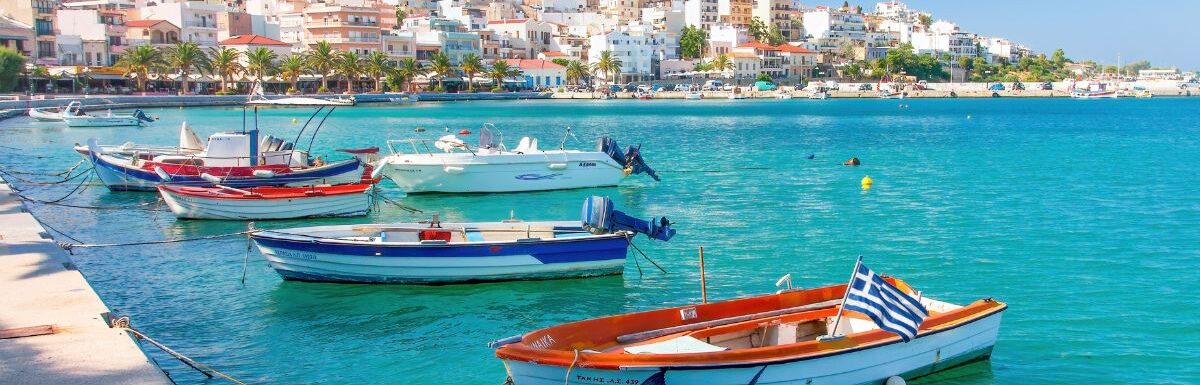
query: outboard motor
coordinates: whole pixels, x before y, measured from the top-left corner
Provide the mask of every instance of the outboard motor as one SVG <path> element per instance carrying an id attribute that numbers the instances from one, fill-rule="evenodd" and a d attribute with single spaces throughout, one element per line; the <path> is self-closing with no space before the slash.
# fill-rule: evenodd
<path id="1" fill-rule="evenodd" d="M 138 109 L 133 112 L 133 117 L 139 120 L 139 121 L 148 122 L 152 122 L 157 120 L 153 118 L 144 113 L 144 111 L 140 109 Z"/>
<path id="2" fill-rule="evenodd" d="M 627 231 L 644 234 L 653 239 L 667 241 L 675 235 L 676 231 L 670 227 L 670 223 L 666 217 L 654 218 L 648 221 L 630 216 L 620 211 L 614 210 L 612 202 L 608 197 L 592 196 L 585 200 L 582 209 L 582 228 L 593 234 L 607 234 L 619 231 Z"/>
<path id="3" fill-rule="evenodd" d="M 606 136 L 598 140 L 597 151 L 607 154 L 615 161 L 623 166 L 631 174 L 636 174 L 645 173 L 657 181 L 661 180 L 655 171 L 646 164 L 640 153 L 640 145 L 637 147 L 630 146 L 622 153 L 618 144 L 614 139 Z"/>

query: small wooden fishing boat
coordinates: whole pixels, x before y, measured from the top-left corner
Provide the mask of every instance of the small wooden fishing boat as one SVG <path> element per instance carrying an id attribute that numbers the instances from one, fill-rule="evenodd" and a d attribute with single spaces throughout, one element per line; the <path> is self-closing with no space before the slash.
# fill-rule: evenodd
<path id="1" fill-rule="evenodd" d="M 909 340 L 881 329 L 869 315 L 852 311 L 856 299 L 847 293 L 847 284 L 807 289 L 785 290 L 775 294 L 597 318 L 549 327 L 491 343 L 515 385 L 628 384 L 648 385 L 683 384 L 727 385 L 782 384 L 881 384 L 892 376 L 910 379 L 990 356 L 1006 305 L 988 298 L 962 306 L 925 298 L 900 279 L 877 276 L 917 300 L 927 313 Z M 846 302 L 848 310 L 839 316 L 841 304 Z"/>
<path id="2" fill-rule="evenodd" d="M 440 223 L 436 216 L 430 223 L 396 223 L 392 224 L 324 226 L 254 232 L 251 236 L 268 262 L 284 279 L 333 282 L 433 284 L 509 280 L 546 279 L 620 274 L 623 270 L 630 238 L 640 233 L 659 240 L 669 240 L 675 233 L 665 218 L 648 221 L 633 218 L 613 209 L 608 198 L 592 197 L 585 202 L 583 221 L 525 222 L 513 219 L 499 222 L 471 223 Z"/>
<path id="3" fill-rule="evenodd" d="M 239 189 L 222 186 L 216 187 L 195 187 L 159 185 L 158 190 L 169 208 L 178 218 L 202 219 L 257 220 L 317 217 L 335 217 L 366 216 L 370 209 L 370 183 L 339 185 L 318 185 L 302 187 L 259 187 Z"/>

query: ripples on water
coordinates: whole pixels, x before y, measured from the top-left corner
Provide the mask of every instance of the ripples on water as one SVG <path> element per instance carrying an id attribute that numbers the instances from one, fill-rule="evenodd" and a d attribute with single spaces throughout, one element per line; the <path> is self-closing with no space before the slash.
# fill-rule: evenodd
<path id="1" fill-rule="evenodd" d="M 1087 101 L 1007 98 L 1002 100 L 906 100 L 907 109 L 885 100 L 773 101 L 547 101 L 427 103 L 403 107 L 370 106 L 339 109 L 313 144 L 316 149 L 382 146 L 387 138 L 443 136 L 441 127 L 477 129 L 485 121 L 501 127 L 510 146 L 522 135 L 538 135 L 543 147 L 554 147 L 568 125 L 584 143 L 568 140 L 568 147 L 590 147 L 597 136 L 609 132 L 623 144 L 641 143 L 648 162 L 662 172 L 661 184 L 639 175 L 617 188 L 518 194 L 412 196 L 404 202 L 427 212 L 417 216 L 389 208 L 366 219 L 264 222 L 259 227 L 420 219 L 436 211 L 447 221 L 504 219 L 511 210 L 524 219 L 572 219 L 587 194 L 610 195 L 623 209 L 639 215 L 668 215 L 681 234 L 669 243 L 638 242 L 669 274 L 663 275 L 642 260 L 643 276 L 630 261 L 624 277 L 446 286 L 344 285 L 282 282 L 253 251 L 245 285 L 240 284 L 245 239 L 78 251 L 74 260 L 112 309 L 131 315 L 136 326 L 178 350 L 251 383 L 430 383 L 495 384 L 503 381 L 504 371 L 485 342 L 564 321 L 699 301 L 696 247 L 705 246 L 710 298 L 721 299 L 772 291 L 775 279 L 790 271 L 799 287 L 840 283 L 860 253 L 872 268 L 902 277 L 932 296 L 960 303 L 991 296 L 1010 303 L 993 359 L 921 380 L 939 384 L 1075 383 L 1098 380 L 1116 383 L 1200 383 L 1200 308 L 1192 291 L 1200 254 L 1200 196 L 1194 187 L 1200 153 L 1199 100 L 1187 99 Z M 14 118 L 0 123 L 0 165 L 14 169 L 56 173 L 78 161 L 68 146 L 96 136 L 102 142 L 175 143 L 179 123 L 186 119 L 202 135 L 241 127 L 241 109 L 152 110 L 163 119 L 149 128 L 71 129 Z M 86 242 L 144 241 L 234 232 L 246 228 L 241 222 L 177 221 L 167 213 L 141 210 L 100 211 L 33 205 L 36 215 Z M 93 187 L 68 202 L 87 205 L 130 205 L 155 202 L 154 194 L 114 193 Z M 267 133 L 293 138 L 304 110 L 264 109 L 260 122 Z M 151 354 L 182 384 L 203 383 L 202 377 L 155 351 Z M 29 191 L 34 196 L 51 199 L 67 192 L 62 186 Z M 866 174 L 875 179 L 874 189 L 861 191 L 858 181 Z M 852 155 L 864 160 L 860 168 L 838 166 Z M 389 183 L 387 195 L 401 196 Z"/>

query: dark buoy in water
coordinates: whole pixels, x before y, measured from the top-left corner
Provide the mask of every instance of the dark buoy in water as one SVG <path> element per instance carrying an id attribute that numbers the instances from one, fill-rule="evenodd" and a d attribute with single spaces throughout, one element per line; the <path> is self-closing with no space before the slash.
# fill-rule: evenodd
<path id="1" fill-rule="evenodd" d="M 849 166 L 857 166 L 861 165 L 861 163 L 859 159 L 855 157 L 852 157 L 847 161 L 842 164 L 842 165 Z"/>
<path id="2" fill-rule="evenodd" d="M 416 132 L 425 132 L 426 130 L 425 128 L 421 127 L 417 127 L 413 130 Z"/>
<path id="3" fill-rule="evenodd" d="M 810 160 L 815 158 L 815 154 L 808 154 L 806 157 L 806 159 L 810 159 Z"/>

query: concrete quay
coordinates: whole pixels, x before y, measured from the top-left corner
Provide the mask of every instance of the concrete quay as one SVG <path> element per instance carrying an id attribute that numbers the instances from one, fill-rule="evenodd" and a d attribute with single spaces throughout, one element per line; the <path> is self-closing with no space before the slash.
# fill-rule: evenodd
<path id="1" fill-rule="evenodd" d="M 170 379 L 142 350 L 126 330 L 109 328 L 108 320 L 109 310 L 63 250 L 59 248 L 4 181 L 0 179 L 0 293 L 4 293 L 0 298 L 0 385 L 46 384 L 108 384 L 163 385 L 171 383 Z"/>

